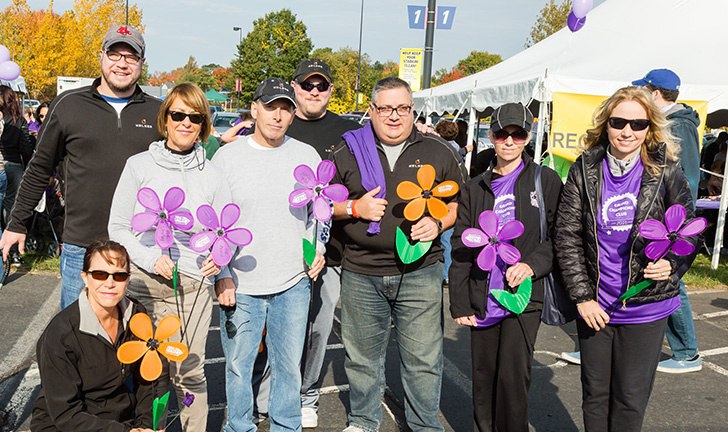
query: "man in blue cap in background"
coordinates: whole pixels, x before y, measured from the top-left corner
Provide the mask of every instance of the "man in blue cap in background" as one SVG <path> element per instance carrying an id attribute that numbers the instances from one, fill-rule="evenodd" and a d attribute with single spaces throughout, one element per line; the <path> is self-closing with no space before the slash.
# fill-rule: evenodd
<path id="1" fill-rule="evenodd" d="M 651 71 L 643 78 L 632 82 L 633 85 L 642 86 L 650 91 L 656 103 L 666 115 L 671 124 L 671 133 L 678 138 L 681 149 L 680 154 L 680 162 L 689 184 L 694 206 L 697 199 L 698 185 L 700 178 L 700 156 L 698 128 L 700 121 L 697 113 L 688 105 L 676 102 L 681 82 L 677 74 L 669 69 L 656 69 Z M 672 353 L 672 358 L 659 362 L 657 370 L 662 372 L 673 373 L 684 373 L 702 370 L 702 362 L 698 350 L 691 307 L 684 282 L 680 281 L 679 294 L 683 305 L 669 317 L 666 334 Z"/>

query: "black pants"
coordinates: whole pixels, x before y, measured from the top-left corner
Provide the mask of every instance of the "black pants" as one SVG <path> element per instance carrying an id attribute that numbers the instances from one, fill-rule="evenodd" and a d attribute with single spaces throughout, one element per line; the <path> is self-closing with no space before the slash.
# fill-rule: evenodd
<path id="1" fill-rule="evenodd" d="M 628 432 L 641 430 L 645 412 L 653 386 L 667 319 L 665 318 L 651 323 L 610 325 L 596 333 L 580 319 L 576 319 L 581 352 L 582 407 L 585 430 L 589 432 Z"/>
<path id="2" fill-rule="evenodd" d="M 498 324 L 487 328 L 471 330 L 471 343 L 474 420 L 475 431 L 492 431 L 511 432 L 528 431 L 528 391 L 530 382 L 533 351 L 540 322 L 540 310 L 525 312 L 519 317 L 509 316 Z"/>

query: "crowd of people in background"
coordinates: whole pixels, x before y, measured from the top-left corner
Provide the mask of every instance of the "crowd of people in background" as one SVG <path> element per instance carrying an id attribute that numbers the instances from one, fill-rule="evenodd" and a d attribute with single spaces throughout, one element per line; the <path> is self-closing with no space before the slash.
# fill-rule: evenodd
<path id="1" fill-rule="evenodd" d="M 210 107 L 201 89 L 191 82 L 175 85 L 163 102 L 144 93 L 138 85 L 145 59 L 144 37 L 134 28 L 114 25 L 105 35 L 99 57 L 101 76 L 90 86 L 65 92 L 34 110 L 23 111 L 12 89 L 0 85 L 0 202 L 5 215 L 0 243 L 4 262 L 15 246 L 22 255 L 36 204 L 59 171 L 64 178 L 65 226 L 61 256 L 62 308 L 37 342 L 37 356 L 42 388 L 34 407 L 31 430 L 152 430 L 151 400 L 171 385 L 180 407 L 190 392 L 197 402 L 180 413 L 183 431 L 207 430 L 207 383 L 204 370 L 206 341 L 215 299 L 219 304 L 227 399 L 226 431 L 252 430 L 267 417 L 272 432 L 318 427 L 319 382 L 336 306 L 340 301 L 344 367 L 350 387 L 346 432 L 378 431 L 381 422 L 385 356 L 392 331 L 399 351 L 406 424 L 412 431 L 444 431 L 438 417 L 443 371 L 443 285 L 448 287 L 452 320 L 470 330 L 475 430 L 528 431 L 528 397 L 534 348 L 550 289 L 561 289 L 578 310 L 579 351 L 569 355 L 581 363 L 584 426 L 589 431 L 640 431 L 657 369 L 677 373 L 700 370 L 700 358 L 683 277 L 696 253 L 649 260 L 636 227 L 647 218 L 664 220 L 666 209 L 677 203 L 693 218 L 700 179 L 699 166 L 722 173 L 728 136 L 724 131 L 700 158 L 696 113 L 687 105 L 676 103 L 680 82 L 675 72 L 658 68 L 607 98 L 596 111 L 581 155 L 572 166 L 565 184 L 553 170 L 536 162 L 528 147 L 535 115 L 521 103 L 505 103 L 491 114 L 488 136 L 493 147 L 478 153 L 476 141 L 468 142 L 468 124 L 460 120 L 442 120 L 433 128 L 416 120 L 409 83 L 394 77 L 381 79 L 372 90 L 367 125 L 344 119 L 327 109 L 335 82 L 329 65 L 318 59 L 302 59 L 292 77 L 268 77 L 256 88 L 251 106 L 219 140 L 212 137 Z M 128 322 L 135 312 L 148 314 L 155 325 L 174 314 L 186 325 L 170 339 L 190 347 L 184 362 L 163 362 L 163 372 L 155 384 L 140 377 L 138 364 L 123 366 L 114 353 L 122 343 L 135 339 Z M 236 226 L 252 233 L 245 246 L 225 251 L 230 263 L 222 265 L 191 247 L 189 240 L 207 229 L 198 216 L 180 229 L 140 231 L 133 219 L 141 212 L 155 210 L 161 220 L 171 215 L 166 192 L 181 188 L 185 209 L 212 209 L 220 237 Z M 324 209 L 290 204 L 292 190 L 328 182 L 345 187 L 349 194 Z M 411 245 L 433 242 L 415 261 L 405 263 L 398 251 L 401 232 Z M 653 285 L 628 300 L 619 299 L 625 289 L 646 280 Z M 674 355 L 658 364 L 665 332 Z M 307 264 L 300 239 L 312 239 L 313 257 Z M 401 187 L 408 181 L 420 188 L 416 196 L 403 196 Z M 156 209 L 139 197 L 143 188 L 156 196 Z M 317 177 L 293 176 L 302 164 L 311 168 Z M 317 223 L 316 212 L 329 212 L 330 223 Z M 706 182 L 709 194 L 720 193 L 712 177 Z M 563 287 L 550 284 L 554 274 L 563 276 Z M 328 171 L 323 161 L 332 161 L 335 172 Z M 443 184 L 458 191 L 445 194 Z"/>

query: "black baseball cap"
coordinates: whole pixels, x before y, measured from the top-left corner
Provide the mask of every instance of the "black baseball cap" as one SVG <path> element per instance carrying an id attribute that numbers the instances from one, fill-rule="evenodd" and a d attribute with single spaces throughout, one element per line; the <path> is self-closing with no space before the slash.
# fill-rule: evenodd
<path id="1" fill-rule="evenodd" d="M 329 65 L 320 59 L 313 58 L 300 61 L 295 70 L 294 80 L 300 84 L 313 75 L 321 75 L 327 82 L 332 83 L 332 74 Z"/>
<path id="2" fill-rule="evenodd" d="M 529 109 L 520 103 L 507 103 L 495 109 L 491 116 L 491 131 L 496 132 L 508 126 L 514 125 L 524 129 L 528 132 L 530 132 L 534 116 Z"/>
<path id="3" fill-rule="evenodd" d="M 281 79 L 282 78 L 268 78 L 262 81 L 258 86 L 253 97 L 254 102 L 259 100 L 266 105 L 275 100 L 283 98 L 288 100 L 296 108 L 296 104 L 293 89 L 290 84 Z"/>

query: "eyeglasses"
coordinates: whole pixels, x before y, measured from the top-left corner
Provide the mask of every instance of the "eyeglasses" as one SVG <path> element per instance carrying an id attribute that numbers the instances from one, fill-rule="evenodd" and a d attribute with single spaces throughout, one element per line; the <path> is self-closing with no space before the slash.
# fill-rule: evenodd
<path id="1" fill-rule="evenodd" d="M 106 281 L 112 275 L 114 282 L 123 282 L 128 280 L 130 276 L 130 272 L 122 272 L 110 273 L 106 271 L 98 270 L 92 270 L 86 273 L 89 273 L 93 279 L 100 281 Z"/>
<path id="2" fill-rule="evenodd" d="M 136 65 L 141 61 L 141 57 L 135 54 L 122 54 L 115 51 L 106 51 L 106 55 L 109 60 L 116 62 L 123 58 L 129 64 Z"/>
<path id="3" fill-rule="evenodd" d="M 506 129 L 501 129 L 493 133 L 494 141 L 499 144 L 506 142 L 508 137 L 511 137 L 513 142 L 516 144 L 524 144 L 527 140 L 529 135 L 527 131 L 520 128 L 510 133 L 505 130 Z"/>
<path id="4" fill-rule="evenodd" d="M 308 92 L 315 88 L 320 92 L 324 92 L 328 90 L 330 86 L 330 84 L 329 83 L 325 81 L 318 83 L 315 84 L 308 81 L 304 81 L 304 82 L 299 84 L 302 89 Z"/>
<path id="5" fill-rule="evenodd" d="M 399 116 L 404 116 L 409 114 L 412 109 L 412 105 L 401 105 L 396 107 L 384 106 L 378 106 L 372 103 L 371 105 L 380 117 L 386 118 L 390 117 L 395 110 Z"/>
<path id="6" fill-rule="evenodd" d="M 628 123 L 633 131 L 642 131 L 650 126 L 650 119 L 634 119 L 630 120 L 618 117 L 610 117 L 608 120 L 608 125 L 612 128 L 617 130 L 621 130 L 625 128 Z"/>
<path id="7" fill-rule="evenodd" d="M 207 116 L 203 114 L 186 113 L 174 111 L 169 111 L 168 113 L 173 121 L 178 122 L 182 122 L 187 117 L 189 117 L 190 121 L 195 124 L 201 124 Z"/>

